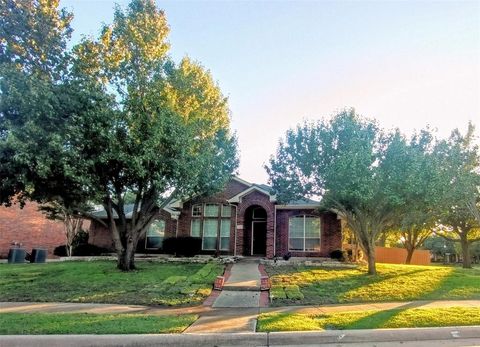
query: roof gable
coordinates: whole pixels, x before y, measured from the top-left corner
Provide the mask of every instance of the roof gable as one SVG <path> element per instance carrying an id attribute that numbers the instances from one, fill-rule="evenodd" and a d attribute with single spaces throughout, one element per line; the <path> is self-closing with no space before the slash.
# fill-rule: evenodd
<path id="1" fill-rule="evenodd" d="M 242 198 L 243 197 L 249 194 L 254 191 L 257 191 L 268 196 L 271 202 L 275 202 L 276 200 L 275 196 L 270 194 L 270 192 L 265 189 L 264 188 L 257 185 L 252 185 L 252 186 L 240 192 L 226 201 L 230 202 L 228 203 L 237 203 L 241 202 Z"/>

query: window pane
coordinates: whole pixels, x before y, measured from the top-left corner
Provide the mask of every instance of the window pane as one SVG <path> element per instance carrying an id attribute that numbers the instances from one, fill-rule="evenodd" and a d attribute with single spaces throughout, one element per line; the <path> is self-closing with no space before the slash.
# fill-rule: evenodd
<path id="1" fill-rule="evenodd" d="M 221 241 L 220 248 L 222 250 L 229 250 L 230 237 L 221 237 Z"/>
<path id="2" fill-rule="evenodd" d="M 206 237 L 217 237 L 218 224 L 218 220 L 214 219 L 207 219 L 205 220 L 204 221 L 204 225 L 203 236 Z"/>
<path id="3" fill-rule="evenodd" d="M 163 243 L 163 237 L 155 236 L 147 236 L 146 240 L 146 244 L 145 248 L 148 249 L 157 249 L 162 247 Z"/>
<path id="4" fill-rule="evenodd" d="M 222 208 L 222 217 L 231 217 L 231 208 L 232 210 L 231 206 L 227 205 L 223 205 Z"/>
<path id="5" fill-rule="evenodd" d="M 314 238 L 316 239 L 306 239 L 305 242 L 305 250 L 308 251 L 320 251 L 320 239 L 318 238 Z"/>
<path id="6" fill-rule="evenodd" d="M 222 219 L 221 222 L 221 228 L 220 235 L 223 237 L 228 237 L 230 236 L 230 232 L 231 222 L 229 219 Z"/>
<path id="7" fill-rule="evenodd" d="M 303 250 L 303 238 L 290 238 L 289 241 L 289 250 Z"/>
<path id="8" fill-rule="evenodd" d="M 291 238 L 300 237 L 304 238 L 304 220 L 303 216 L 299 217 L 293 217 L 289 219 L 289 237 Z"/>
<path id="9" fill-rule="evenodd" d="M 316 217 L 306 217 L 305 220 L 305 237 L 312 237 L 319 238 L 320 236 L 320 218 Z"/>
<path id="10" fill-rule="evenodd" d="M 254 208 L 252 218 L 255 219 L 265 219 L 267 218 L 267 214 L 265 210 L 266 209 L 264 209 L 260 207 L 256 207 L 258 208 Z"/>
<path id="11" fill-rule="evenodd" d="M 204 215 L 207 217 L 218 217 L 219 213 L 219 205 L 215 204 L 206 204 L 205 206 L 205 210 Z"/>
<path id="12" fill-rule="evenodd" d="M 148 231 L 147 232 L 147 236 L 159 236 L 163 237 L 164 236 L 165 228 L 165 221 L 163 220 L 154 220 L 149 227 Z"/>
<path id="13" fill-rule="evenodd" d="M 201 237 L 201 220 L 197 219 L 195 219 L 191 221 L 191 236 L 194 237 Z"/>
<path id="14" fill-rule="evenodd" d="M 195 204 L 197 205 L 193 205 L 192 210 L 192 216 L 196 217 L 200 217 L 202 214 L 202 205 L 200 204 Z"/>
<path id="15" fill-rule="evenodd" d="M 205 250 L 215 250 L 216 248 L 216 237 L 205 237 L 203 238 L 202 249 Z"/>

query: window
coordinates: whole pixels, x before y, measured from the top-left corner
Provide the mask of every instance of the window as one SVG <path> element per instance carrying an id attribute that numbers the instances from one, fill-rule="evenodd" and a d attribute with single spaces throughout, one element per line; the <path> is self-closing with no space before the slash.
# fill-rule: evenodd
<path id="1" fill-rule="evenodd" d="M 165 221 L 163 220 L 154 220 L 151 224 L 147 232 L 146 236 L 146 240 L 145 249 L 157 249 L 162 248 L 165 230 Z"/>
<path id="2" fill-rule="evenodd" d="M 216 219 L 205 219 L 204 222 L 203 232 L 202 249 L 205 250 L 216 250 L 217 233 L 218 227 L 218 220 Z"/>
<path id="3" fill-rule="evenodd" d="M 200 204 L 195 204 L 197 205 L 193 205 L 192 210 L 192 216 L 195 217 L 201 217 L 202 213 L 202 205 Z"/>
<path id="4" fill-rule="evenodd" d="M 257 220 L 265 220 L 267 219 L 267 215 L 266 210 L 260 207 L 256 207 L 258 208 L 254 208 L 252 215 L 252 219 Z"/>
<path id="5" fill-rule="evenodd" d="M 230 205 L 210 204 L 201 205 L 201 204 L 192 205 L 192 217 L 200 217 L 198 218 L 192 218 L 191 222 L 190 235 L 193 237 L 202 237 L 202 250 L 219 250 L 226 251 L 230 250 L 230 234 L 231 224 L 232 208 Z"/>
<path id="6" fill-rule="evenodd" d="M 228 251 L 230 247 L 230 231 L 231 223 L 230 219 L 223 219 L 221 220 L 220 241 L 220 250 L 226 250 Z"/>
<path id="7" fill-rule="evenodd" d="M 219 215 L 219 205 L 217 204 L 205 204 L 205 208 L 204 215 L 206 217 L 218 217 Z"/>
<path id="8" fill-rule="evenodd" d="M 199 219 L 192 219 L 191 224 L 191 236 L 194 237 L 201 237 L 201 220 Z"/>
<path id="9" fill-rule="evenodd" d="M 231 206 L 229 205 L 222 205 L 222 211 L 221 216 L 224 217 L 231 217 Z"/>
<path id="10" fill-rule="evenodd" d="M 313 216 L 302 215 L 289 218 L 289 250 L 296 251 L 320 251 L 320 218 Z"/>

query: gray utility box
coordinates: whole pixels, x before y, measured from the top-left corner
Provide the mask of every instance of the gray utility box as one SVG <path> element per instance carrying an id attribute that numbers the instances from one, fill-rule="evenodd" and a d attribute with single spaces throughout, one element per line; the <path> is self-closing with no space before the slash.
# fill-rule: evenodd
<path id="1" fill-rule="evenodd" d="M 8 263 L 23 263 L 25 262 L 26 254 L 26 250 L 23 248 L 10 248 L 8 256 Z"/>
<path id="2" fill-rule="evenodd" d="M 33 263 L 45 263 L 46 261 L 47 255 L 47 251 L 46 249 L 38 248 L 33 248 L 30 258 L 30 262 Z"/>

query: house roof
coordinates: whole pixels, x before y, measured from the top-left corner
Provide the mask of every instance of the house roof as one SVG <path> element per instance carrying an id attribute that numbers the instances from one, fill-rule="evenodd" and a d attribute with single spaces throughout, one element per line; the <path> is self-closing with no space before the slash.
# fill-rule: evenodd
<path id="1" fill-rule="evenodd" d="M 237 181 L 245 185 L 247 189 L 245 189 L 229 199 L 227 201 L 231 203 L 236 203 L 240 202 L 242 197 L 254 191 L 260 192 L 268 196 L 271 202 L 276 202 L 276 198 L 272 187 L 265 184 L 257 184 L 248 182 L 235 176 L 232 179 Z M 307 198 L 295 200 L 281 205 L 276 205 L 278 209 L 318 208 L 321 202 Z M 173 215 L 178 215 L 179 213 L 178 209 L 182 209 L 182 201 L 173 198 L 168 205 L 163 209 Z M 89 213 L 94 217 L 101 219 L 107 219 L 107 214 L 102 205 L 98 205 L 93 212 Z M 126 218 L 130 219 L 132 216 L 134 204 L 125 204 L 124 209 L 126 214 Z M 118 217 L 117 213 L 114 210 L 114 218 L 117 219 Z"/>

